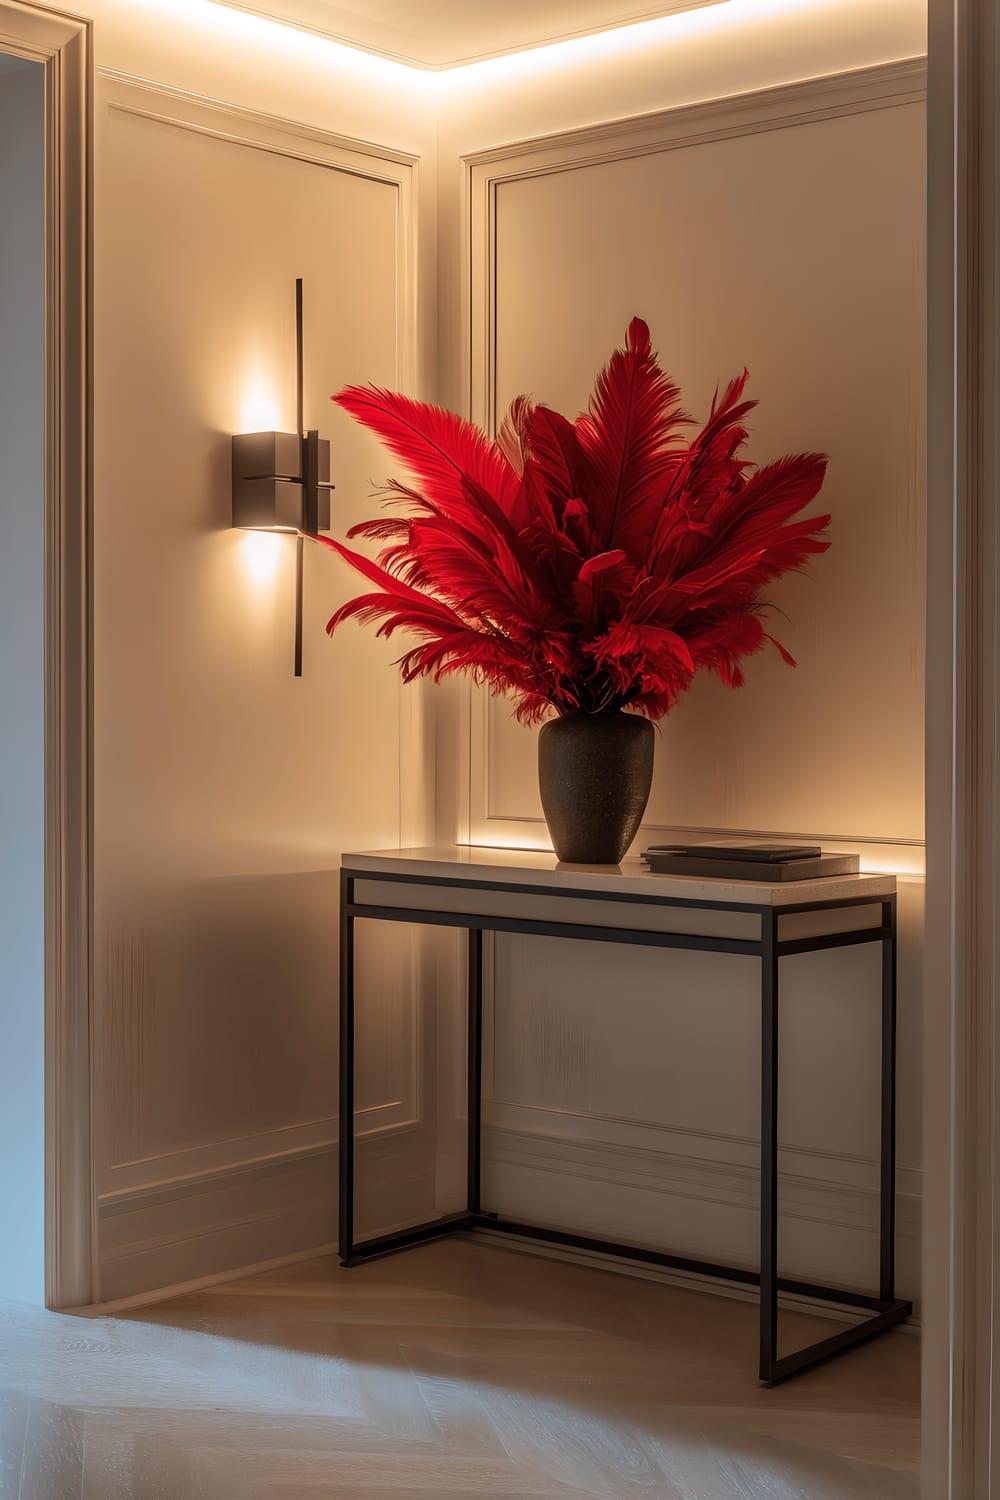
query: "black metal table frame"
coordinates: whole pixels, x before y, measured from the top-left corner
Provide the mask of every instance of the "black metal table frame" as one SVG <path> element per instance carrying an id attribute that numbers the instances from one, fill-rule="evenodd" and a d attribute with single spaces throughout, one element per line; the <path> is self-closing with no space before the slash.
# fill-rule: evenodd
<path id="1" fill-rule="evenodd" d="M 340 1159 L 340 1258 L 346 1267 L 458 1231 L 480 1228 L 760 1287 L 760 1380 L 770 1387 L 880 1333 L 909 1316 L 913 1303 L 894 1297 L 896 1074 L 896 898 L 894 894 L 799 902 L 779 906 L 495 882 L 452 876 L 428 876 L 344 868 L 341 873 Z M 483 1210 L 481 1202 L 483 939 L 484 931 L 525 934 L 759 957 L 761 972 L 760 1272 L 511 1220 Z M 878 1296 L 782 1277 L 778 1272 L 778 1076 L 780 959 L 787 956 L 873 942 L 882 944 L 880 1205 L 880 1271 Z M 358 1243 L 354 1237 L 355 1127 L 355 922 L 360 919 L 468 929 L 468 1174 L 466 1210 Z M 760 919 L 760 938 L 752 940 L 473 913 L 357 903 L 355 887 L 358 881 L 422 886 L 426 888 L 596 900 L 609 903 L 755 914 Z M 869 1314 L 833 1335 L 784 1356 L 778 1356 L 778 1297 L 781 1291 Z M 881 907 L 880 926 L 780 941 L 777 927 L 782 916 L 866 905 Z"/>

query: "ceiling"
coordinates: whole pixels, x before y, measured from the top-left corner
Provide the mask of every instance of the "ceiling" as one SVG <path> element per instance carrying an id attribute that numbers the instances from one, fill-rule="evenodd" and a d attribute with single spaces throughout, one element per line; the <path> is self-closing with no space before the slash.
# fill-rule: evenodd
<path id="1" fill-rule="evenodd" d="M 607 0 L 359 0 L 246 0 L 217 0 L 228 6 L 318 33 L 326 37 L 421 68 L 442 69 L 618 27 L 717 2 L 713 0 Z"/>

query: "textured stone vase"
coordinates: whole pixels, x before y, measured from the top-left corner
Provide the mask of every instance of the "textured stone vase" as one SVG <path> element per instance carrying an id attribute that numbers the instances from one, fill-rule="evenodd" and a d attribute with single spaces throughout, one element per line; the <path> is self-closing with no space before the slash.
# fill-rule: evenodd
<path id="1" fill-rule="evenodd" d="M 539 783 L 543 810 L 557 856 L 561 862 L 585 864 L 619 864 L 635 837 L 649 796 L 654 758 L 654 730 L 650 721 L 633 714 L 613 713 L 597 715 L 580 714 L 548 721 L 539 732 Z"/>

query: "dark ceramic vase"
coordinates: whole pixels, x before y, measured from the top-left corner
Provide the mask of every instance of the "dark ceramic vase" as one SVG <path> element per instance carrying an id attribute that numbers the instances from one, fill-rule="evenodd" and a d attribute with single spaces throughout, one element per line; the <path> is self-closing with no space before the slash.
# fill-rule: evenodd
<path id="1" fill-rule="evenodd" d="M 654 759 L 654 731 L 651 722 L 636 715 L 621 713 L 589 715 L 583 713 L 546 722 L 539 732 L 539 783 L 543 810 L 557 856 L 561 862 L 584 864 L 618 864 L 636 836 L 649 795 Z"/>

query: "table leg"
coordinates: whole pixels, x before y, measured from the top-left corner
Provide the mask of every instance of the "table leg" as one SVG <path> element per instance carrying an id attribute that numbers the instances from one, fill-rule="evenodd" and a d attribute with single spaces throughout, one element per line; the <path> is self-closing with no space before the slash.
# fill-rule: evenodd
<path id="1" fill-rule="evenodd" d="M 770 1383 L 773 1379 L 778 1356 L 778 1269 L 777 1252 L 778 1230 L 778 1072 L 779 1050 L 779 997 L 776 912 L 769 911 L 761 915 L 761 1092 L 760 1237 L 760 1380 Z"/>
<path id="2" fill-rule="evenodd" d="M 482 1059 L 483 967 L 483 931 L 479 928 L 470 928 L 468 935 L 468 1077 L 467 1118 L 468 1122 L 467 1159 L 468 1165 L 467 1208 L 470 1213 L 477 1214 L 481 1211 L 481 1127 Z"/>
<path id="3" fill-rule="evenodd" d="M 894 895 L 882 901 L 882 924 L 887 933 L 882 942 L 881 1140 L 880 1179 L 880 1299 L 890 1302 L 894 1297 L 895 1188 L 896 1132 L 896 976 L 897 949 L 896 899 Z"/>
<path id="4" fill-rule="evenodd" d="M 354 880 L 344 875 L 342 882 L 340 949 L 340 1085 L 339 1108 L 339 1247 L 341 1264 L 351 1264 L 354 1251 L 354 1188 L 355 1044 L 355 919 L 350 910 L 354 897 Z"/>

